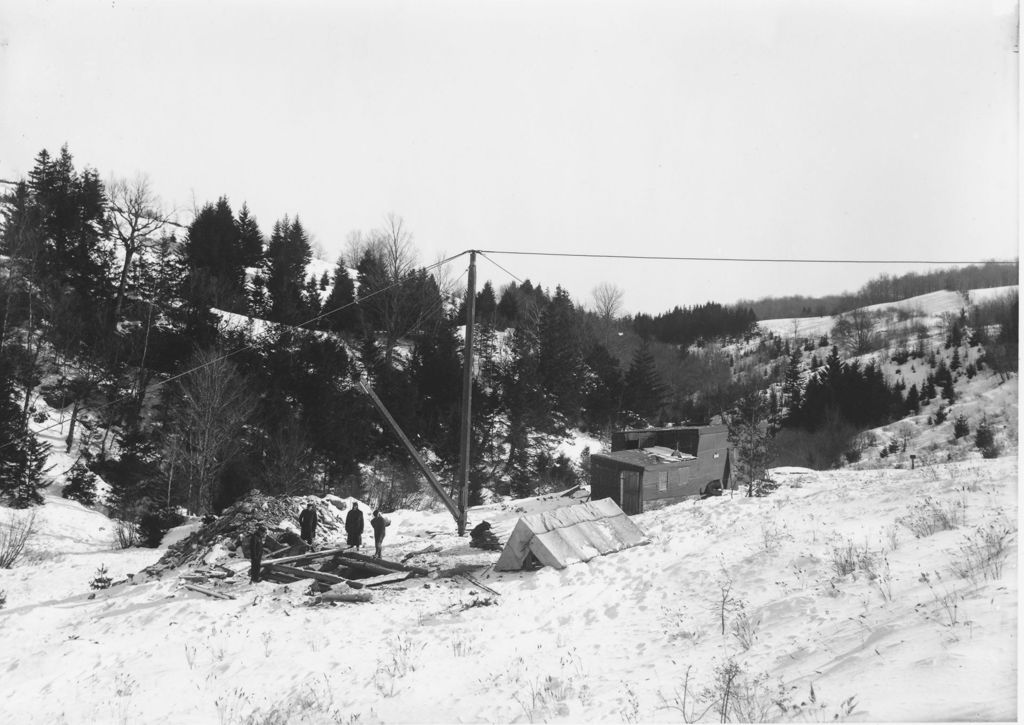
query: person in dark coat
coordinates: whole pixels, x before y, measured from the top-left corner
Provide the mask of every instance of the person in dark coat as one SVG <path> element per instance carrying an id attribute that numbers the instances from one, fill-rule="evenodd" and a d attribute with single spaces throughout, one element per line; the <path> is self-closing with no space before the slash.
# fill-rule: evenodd
<path id="1" fill-rule="evenodd" d="M 358 504 L 353 502 L 352 507 L 346 517 L 345 527 L 347 535 L 347 546 L 354 546 L 358 549 L 361 545 L 361 538 L 364 527 L 364 519 L 362 511 L 358 509 Z"/>
<path id="2" fill-rule="evenodd" d="M 318 517 L 313 503 L 309 502 L 304 510 L 300 513 L 299 518 L 301 537 L 311 548 L 314 542 L 315 532 L 318 521 Z"/>
<path id="3" fill-rule="evenodd" d="M 265 526 L 259 522 L 249 538 L 249 556 L 251 564 L 250 575 L 251 582 L 258 583 L 261 578 L 261 574 L 264 540 L 266 532 Z"/>
<path id="4" fill-rule="evenodd" d="M 382 544 L 385 534 L 385 528 L 391 524 L 389 520 L 381 515 L 379 508 L 373 512 L 373 516 L 371 520 L 371 526 L 374 532 L 375 558 L 382 558 Z"/>

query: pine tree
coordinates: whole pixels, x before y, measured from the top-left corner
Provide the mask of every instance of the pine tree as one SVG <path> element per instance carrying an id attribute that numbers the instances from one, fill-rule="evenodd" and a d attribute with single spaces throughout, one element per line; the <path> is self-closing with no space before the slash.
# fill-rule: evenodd
<path id="1" fill-rule="evenodd" d="M 321 322 L 321 327 L 343 333 L 353 334 L 362 329 L 360 307 L 356 305 L 355 286 L 347 268 L 343 260 L 339 260 L 334 272 L 333 286 L 323 306 L 324 311 L 327 315 Z"/>
<path id="2" fill-rule="evenodd" d="M 658 372 L 648 343 L 645 340 L 635 352 L 629 369 L 625 375 L 623 409 L 632 411 L 645 420 L 650 422 L 657 417 L 668 395 L 668 390 Z"/>
<path id="3" fill-rule="evenodd" d="M 184 259 L 188 268 L 188 274 L 185 287 L 185 296 L 193 308 L 204 314 L 209 307 L 216 307 L 230 311 L 245 313 L 248 308 L 244 284 L 245 255 L 242 249 L 239 230 L 229 203 L 225 197 L 221 197 L 216 204 L 207 204 L 201 209 L 188 229 L 184 245 Z"/>
<path id="4" fill-rule="evenodd" d="M 266 252 L 268 267 L 267 287 L 270 300 L 270 318 L 275 321 L 289 323 L 298 323 L 305 315 L 305 305 L 303 299 L 306 269 L 312 258 L 312 249 L 307 235 L 297 216 L 292 222 L 287 216 L 275 223 Z"/>
<path id="5" fill-rule="evenodd" d="M 236 221 L 236 225 L 238 236 L 239 251 L 242 265 L 248 268 L 260 267 L 264 260 L 264 239 L 256 220 L 250 213 L 247 204 L 243 202 Z"/>
<path id="6" fill-rule="evenodd" d="M 548 304 L 541 319 L 538 337 L 539 346 L 538 371 L 543 388 L 551 401 L 551 408 L 575 423 L 580 409 L 583 368 L 579 317 L 567 292 L 558 286 L 554 296 Z"/>
<path id="7" fill-rule="evenodd" d="M 23 508 L 44 503 L 40 490 L 48 484 L 44 476 L 49 445 L 40 443 L 28 427 L 26 414 L 17 403 L 13 372 L 6 358 L 0 355 L 0 501 L 15 508 Z"/>
<path id="8" fill-rule="evenodd" d="M 771 488 L 765 482 L 767 467 L 772 455 L 770 445 L 770 426 L 766 425 L 769 413 L 768 405 L 760 391 L 753 391 L 741 397 L 726 417 L 729 432 L 728 439 L 734 448 L 736 455 L 734 473 L 740 485 L 746 484 L 748 497 L 765 495 Z"/>

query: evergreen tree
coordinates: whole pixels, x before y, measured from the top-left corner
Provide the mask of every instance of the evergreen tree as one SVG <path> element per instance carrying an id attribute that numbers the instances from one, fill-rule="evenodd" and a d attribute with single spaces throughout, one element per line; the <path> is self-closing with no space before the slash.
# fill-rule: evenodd
<path id="1" fill-rule="evenodd" d="M 355 285 L 343 260 L 339 260 L 334 272 L 333 285 L 331 291 L 323 305 L 324 311 L 327 315 L 321 322 L 321 327 L 342 333 L 353 334 L 362 329 L 361 315 L 360 308 L 356 304 Z"/>
<path id="2" fill-rule="evenodd" d="M 554 296 L 548 304 L 541 319 L 538 337 L 539 346 L 538 369 L 541 385 L 551 401 L 551 409 L 574 422 L 580 411 L 583 365 L 580 332 L 581 327 L 579 317 L 567 292 L 558 286 Z"/>
<path id="3" fill-rule="evenodd" d="M 917 386 L 914 383 L 910 388 L 907 393 L 905 404 L 907 413 L 912 414 L 916 414 L 920 412 L 920 398 Z"/>
<path id="4" fill-rule="evenodd" d="M 726 417 L 729 431 L 729 441 L 734 448 L 736 455 L 734 473 L 739 484 L 747 484 L 747 497 L 762 496 L 769 492 L 773 487 L 765 482 L 767 467 L 772 455 L 770 447 L 771 428 L 767 423 L 769 415 L 769 406 L 760 391 L 752 391 L 741 397 Z"/>
<path id="5" fill-rule="evenodd" d="M 646 421 L 650 422 L 657 417 L 667 397 L 668 390 L 658 372 L 648 343 L 644 341 L 634 354 L 630 367 L 625 375 L 623 409 L 632 411 Z"/>
<path id="6" fill-rule="evenodd" d="M 306 269 L 312 258 L 312 250 L 308 237 L 298 217 L 292 221 L 286 216 L 275 224 L 266 251 L 268 266 L 267 286 L 270 303 L 270 316 L 272 320 L 292 324 L 302 321 L 308 312 L 303 299 Z"/>
<path id="7" fill-rule="evenodd" d="M 250 213 L 247 204 L 243 202 L 236 221 L 239 249 L 242 265 L 247 268 L 257 268 L 262 266 L 264 259 L 264 239 L 256 220 Z"/>
<path id="8" fill-rule="evenodd" d="M 216 204 L 206 204 L 199 212 L 187 231 L 183 253 L 188 272 L 185 288 L 185 296 L 192 306 L 203 314 L 210 306 L 244 314 L 247 310 L 244 282 L 245 256 L 243 252 L 239 232 L 229 202 L 225 197 L 221 197 Z"/>
<path id="9" fill-rule="evenodd" d="M 15 508 L 23 508 L 44 503 L 40 490 L 49 483 L 44 479 L 45 467 L 49 445 L 40 443 L 28 428 L 26 412 L 17 403 L 14 375 L 7 359 L 0 354 L 0 502 Z"/>

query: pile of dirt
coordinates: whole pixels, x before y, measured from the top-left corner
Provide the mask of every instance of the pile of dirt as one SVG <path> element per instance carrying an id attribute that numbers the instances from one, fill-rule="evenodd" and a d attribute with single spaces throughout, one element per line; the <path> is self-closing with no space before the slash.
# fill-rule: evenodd
<path id="1" fill-rule="evenodd" d="M 344 539 L 344 520 L 353 499 L 343 499 L 332 495 L 322 498 L 309 496 L 289 497 L 273 497 L 254 491 L 184 539 L 170 546 L 160 560 L 143 571 L 148 575 L 158 577 L 167 571 L 189 565 L 212 564 L 227 558 L 248 558 L 248 538 L 258 524 L 263 523 L 267 529 L 266 552 L 292 548 L 304 550 L 305 546 L 299 535 L 298 517 L 302 509 L 310 502 L 314 504 L 318 519 L 313 546 L 318 549 L 328 547 Z"/>

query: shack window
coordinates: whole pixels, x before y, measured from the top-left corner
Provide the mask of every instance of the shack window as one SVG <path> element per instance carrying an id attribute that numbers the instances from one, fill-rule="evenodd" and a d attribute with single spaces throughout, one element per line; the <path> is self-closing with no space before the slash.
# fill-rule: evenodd
<path id="1" fill-rule="evenodd" d="M 657 474 L 658 488 L 659 492 L 663 492 L 667 491 L 668 481 L 668 471 L 659 471 Z"/>

